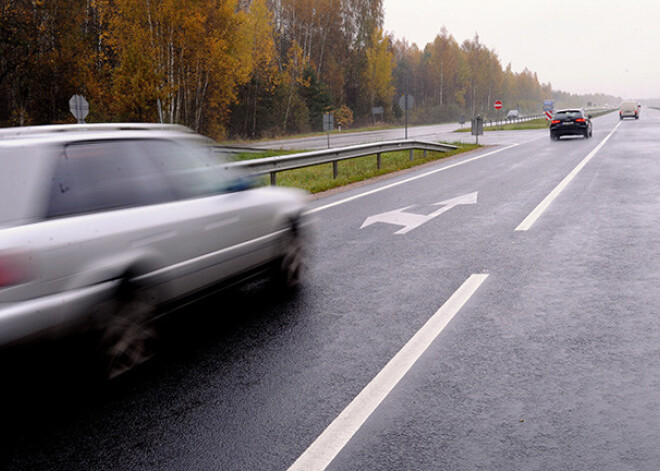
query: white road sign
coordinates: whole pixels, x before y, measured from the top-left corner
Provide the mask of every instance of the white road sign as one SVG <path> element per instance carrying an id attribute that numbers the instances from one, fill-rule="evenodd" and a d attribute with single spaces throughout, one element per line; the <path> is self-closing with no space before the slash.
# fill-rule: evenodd
<path id="1" fill-rule="evenodd" d="M 70 111 L 78 121 L 78 123 L 83 123 L 89 112 L 89 104 L 83 96 L 79 95 L 75 95 L 71 97 L 69 102 L 70 106 Z"/>

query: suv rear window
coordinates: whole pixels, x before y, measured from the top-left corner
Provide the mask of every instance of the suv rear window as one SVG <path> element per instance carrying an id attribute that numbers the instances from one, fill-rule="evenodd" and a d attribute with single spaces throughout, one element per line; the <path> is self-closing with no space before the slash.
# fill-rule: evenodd
<path id="1" fill-rule="evenodd" d="M 582 117 L 583 117 L 581 112 L 577 110 L 573 111 L 563 111 L 559 112 L 555 115 L 555 119 L 578 119 Z"/>

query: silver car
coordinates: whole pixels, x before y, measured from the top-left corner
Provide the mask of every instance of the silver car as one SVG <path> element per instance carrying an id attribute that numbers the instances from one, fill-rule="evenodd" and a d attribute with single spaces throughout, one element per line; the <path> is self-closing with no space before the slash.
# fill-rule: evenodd
<path id="1" fill-rule="evenodd" d="M 181 126 L 127 124 L 46 126 L 0 130 L 0 347 L 44 335 L 53 336 L 91 329 L 98 334 L 109 377 L 119 374 L 148 359 L 154 319 L 163 308 L 266 269 L 284 290 L 297 287 L 306 264 L 303 214 L 308 196 L 302 191 L 271 187 L 250 189 L 244 178 L 225 169 L 209 140 Z"/>

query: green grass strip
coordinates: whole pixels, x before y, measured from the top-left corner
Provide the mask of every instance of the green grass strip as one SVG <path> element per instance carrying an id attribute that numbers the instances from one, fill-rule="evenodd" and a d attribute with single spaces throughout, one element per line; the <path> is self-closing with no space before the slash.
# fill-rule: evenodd
<path id="1" fill-rule="evenodd" d="M 458 154 L 481 147 L 473 144 L 455 144 L 459 149 L 446 152 L 435 152 L 427 151 L 426 159 L 422 150 L 415 151 L 411 162 L 409 151 L 403 151 L 381 154 L 381 168 L 377 170 L 377 155 L 373 155 L 346 160 L 338 162 L 338 177 L 333 179 L 333 167 L 331 163 L 318 165 L 294 170 L 283 171 L 277 173 L 277 185 L 302 189 L 312 193 L 317 193 L 401 170 L 410 168 Z M 269 176 L 257 177 L 257 185 L 268 185 L 270 181 Z M 266 155 L 250 154 L 250 158 L 266 157 Z"/>

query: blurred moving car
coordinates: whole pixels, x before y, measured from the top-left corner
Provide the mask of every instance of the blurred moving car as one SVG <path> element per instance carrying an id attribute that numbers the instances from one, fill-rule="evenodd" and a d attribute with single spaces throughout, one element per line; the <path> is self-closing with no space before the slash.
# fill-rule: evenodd
<path id="1" fill-rule="evenodd" d="M 97 333 L 109 376 L 115 376 L 144 361 L 149 355 L 148 346 L 153 334 L 152 321 L 166 305 L 200 295 L 205 290 L 267 270 L 283 290 L 297 287 L 306 266 L 303 212 L 308 198 L 303 191 L 271 187 L 251 189 L 243 176 L 228 171 L 209 140 L 182 126 L 128 124 L 43 126 L 0 130 L 0 347 L 40 336 L 52 337 L 90 329 Z"/>
<path id="2" fill-rule="evenodd" d="M 519 112 L 518 110 L 509 110 L 507 114 L 507 119 L 516 119 L 520 117 Z"/>
<path id="3" fill-rule="evenodd" d="M 585 138 L 591 137 L 593 132 L 592 127 L 591 115 L 585 114 L 584 110 L 578 109 L 566 109 L 555 112 L 550 124 L 550 136 L 552 140 L 558 140 L 561 136 L 572 135 L 581 135 Z"/>
<path id="4" fill-rule="evenodd" d="M 620 108 L 619 115 L 621 120 L 628 117 L 630 118 L 639 119 L 639 111 L 640 107 L 636 101 L 626 100 L 621 103 Z"/>

